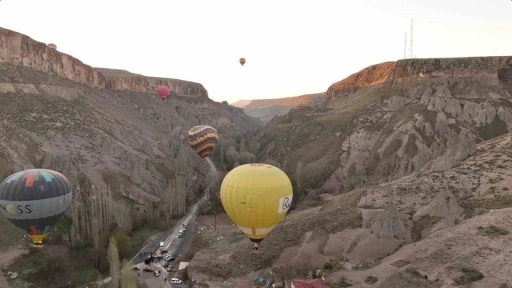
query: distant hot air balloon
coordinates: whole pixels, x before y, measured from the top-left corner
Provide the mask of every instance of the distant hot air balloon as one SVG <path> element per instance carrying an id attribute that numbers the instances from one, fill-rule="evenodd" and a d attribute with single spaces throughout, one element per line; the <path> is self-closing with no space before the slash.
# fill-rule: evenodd
<path id="1" fill-rule="evenodd" d="M 56 51 L 57 47 L 55 44 L 51 43 L 50 43 L 46 45 L 48 46 L 46 47 L 50 48 L 55 49 Z"/>
<path id="2" fill-rule="evenodd" d="M 188 142 L 197 154 L 203 159 L 209 156 L 215 147 L 218 140 L 218 134 L 216 129 L 210 126 L 206 125 L 200 125 L 194 127 L 189 130 L 188 135 Z"/>
<path id="3" fill-rule="evenodd" d="M 254 163 L 239 166 L 230 171 L 225 177 L 221 185 L 220 192 L 220 196 L 222 204 L 227 214 L 231 219 L 250 240 L 255 243 L 255 250 L 257 251 L 259 247 L 259 243 L 266 237 L 268 233 L 280 223 L 285 216 L 291 205 L 293 196 L 292 185 L 287 175 L 278 168 L 268 164 Z"/>
<path id="4" fill-rule="evenodd" d="M 244 66 L 244 65 L 246 62 L 245 58 L 240 58 L 239 61 L 242 66 Z"/>
<path id="5" fill-rule="evenodd" d="M 158 86 L 156 90 L 158 94 L 162 99 L 163 100 L 165 100 L 166 99 L 168 94 L 170 90 L 167 86 Z"/>
<path id="6" fill-rule="evenodd" d="M 6 178 L 0 185 L 0 210 L 1 214 L 17 227 L 26 232 L 34 243 L 40 244 L 47 236 L 50 231 L 68 208 L 72 200 L 72 186 L 68 179 L 60 173 L 52 170 L 40 169 L 30 169 L 24 171 L 18 172 Z"/>

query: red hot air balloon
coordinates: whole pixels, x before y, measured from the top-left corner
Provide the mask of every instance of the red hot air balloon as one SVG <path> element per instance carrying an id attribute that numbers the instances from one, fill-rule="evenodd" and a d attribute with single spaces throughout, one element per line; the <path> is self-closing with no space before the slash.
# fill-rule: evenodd
<path id="1" fill-rule="evenodd" d="M 245 58 L 240 58 L 239 61 L 242 66 L 246 63 L 246 62 Z"/>
<path id="2" fill-rule="evenodd" d="M 163 100 L 165 100 L 166 99 L 169 92 L 170 91 L 168 87 L 166 86 L 158 86 L 156 90 L 158 94 L 162 99 Z"/>

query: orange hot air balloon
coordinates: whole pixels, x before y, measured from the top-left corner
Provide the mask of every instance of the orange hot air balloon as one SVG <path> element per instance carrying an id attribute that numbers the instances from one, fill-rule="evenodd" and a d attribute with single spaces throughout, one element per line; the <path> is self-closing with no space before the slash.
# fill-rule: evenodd
<path id="1" fill-rule="evenodd" d="M 164 100 L 166 99 L 169 92 L 170 91 L 168 87 L 166 86 L 161 86 L 157 87 L 156 91 L 159 96 L 160 96 L 162 100 Z"/>
<path id="2" fill-rule="evenodd" d="M 245 58 L 240 58 L 239 61 L 242 66 L 246 63 L 246 62 Z"/>

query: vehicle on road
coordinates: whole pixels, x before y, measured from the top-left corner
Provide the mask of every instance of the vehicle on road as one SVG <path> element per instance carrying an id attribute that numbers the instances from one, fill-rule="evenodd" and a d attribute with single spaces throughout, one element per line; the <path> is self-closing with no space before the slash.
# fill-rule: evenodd
<path id="1" fill-rule="evenodd" d="M 163 259 L 167 262 L 171 262 L 175 260 L 177 258 L 173 256 L 171 257 L 165 258 Z"/>
<path id="2" fill-rule="evenodd" d="M 148 272 L 153 272 L 154 270 L 150 267 L 145 267 L 144 266 L 143 271 Z"/>
<path id="3" fill-rule="evenodd" d="M 183 281 L 177 278 L 172 278 L 170 282 L 173 284 L 181 284 L 182 282 Z"/>
<path id="4" fill-rule="evenodd" d="M 187 228 L 188 224 L 187 226 L 187 223 L 183 223 L 183 227 L 186 228 Z"/>
<path id="5" fill-rule="evenodd" d="M 164 248 L 164 242 L 160 242 L 160 244 L 159 248 L 162 249 Z"/>

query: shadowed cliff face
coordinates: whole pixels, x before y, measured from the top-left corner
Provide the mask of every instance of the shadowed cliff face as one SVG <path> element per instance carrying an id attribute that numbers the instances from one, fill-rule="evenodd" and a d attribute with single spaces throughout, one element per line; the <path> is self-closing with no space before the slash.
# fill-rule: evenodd
<path id="1" fill-rule="evenodd" d="M 257 132 L 250 140 L 252 150 L 261 160 L 270 159 L 279 162 L 289 174 L 293 175 L 298 162 L 303 162 L 306 176 L 305 187 L 312 189 L 320 188 L 325 192 L 343 192 L 368 182 L 384 182 L 397 179 L 418 171 L 436 171 L 449 169 L 476 151 L 476 143 L 512 131 L 512 89 L 510 82 L 511 57 L 481 57 L 477 58 L 443 59 L 413 59 L 371 66 L 331 86 L 326 93 L 327 102 L 314 107 L 299 107 L 280 117 L 275 118 Z"/>
<path id="2" fill-rule="evenodd" d="M 186 135 L 189 129 L 198 124 L 208 124 L 218 129 L 221 138 L 228 133 L 245 133 L 257 127 L 257 120 L 245 115 L 242 109 L 215 102 L 207 98 L 187 97 L 172 95 L 164 102 L 153 94 L 105 89 L 101 90 L 25 67 L 0 63 L 0 114 L 2 118 L 0 124 L 0 179 L 17 170 L 39 167 L 57 170 L 68 176 L 74 185 L 83 191 L 92 185 L 103 190 L 108 184 L 113 191 L 140 203 L 169 202 L 171 196 L 168 191 L 168 181 L 175 175 L 179 176 L 184 186 L 184 191 L 191 197 L 201 186 L 205 187 L 205 177 L 210 167 L 189 146 Z"/>

